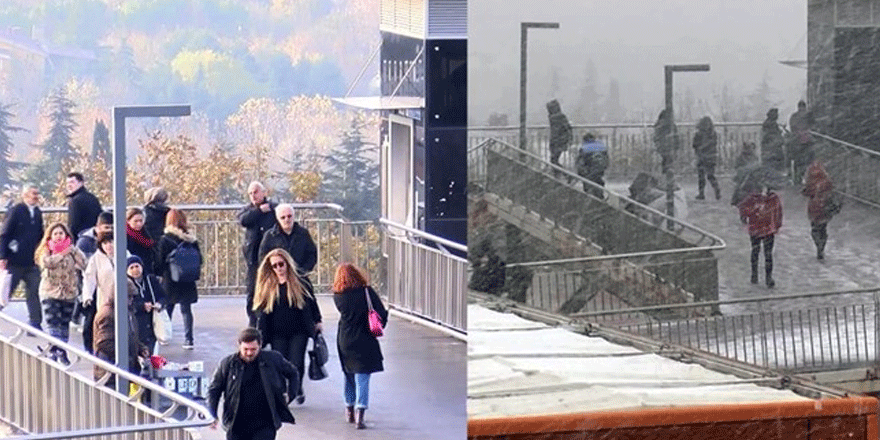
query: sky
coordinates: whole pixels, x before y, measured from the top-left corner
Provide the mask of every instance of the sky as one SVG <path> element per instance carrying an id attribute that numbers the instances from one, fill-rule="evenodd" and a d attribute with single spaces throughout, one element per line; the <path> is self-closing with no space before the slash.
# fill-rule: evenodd
<path id="1" fill-rule="evenodd" d="M 717 96 L 724 85 L 748 95 L 765 77 L 773 93 L 772 99 L 784 116 L 793 111 L 797 100 L 805 96 L 806 70 L 782 65 L 779 60 L 806 59 L 806 2 L 802 0 L 680 1 L 635 0 L 627 2 L 607 0 L 580 1 L 568 0 L 518 1 L 478 0 L 469 2 L 469 117 L 472 123 L 484 123 L 491 112 L 508 113 L 511 121 L 517 120 L 519 84 L 519 23 L 523 21 L 547 21 L 560 23 L 560 29 L 534 29 L 529 31 L 528 76 L 529 114 L 545 114 L 542 104 L 550 99 L 550 77 L 553 70 L 557 71 L 560 100 L 565 110 L 566 97 L 576 95 L 585 75 L 585 67 L 591 59 L 596 69 L 596 91 L 603 96 L 612 77 L 619 81 L 624 108 L 631 111 L 644 108 L 653 120 L 655 111 L 663 106 L 663 64 L 708 63 L 712 67 L 708 73 L 675 74 L 676 93 L 690 87 L 709 113 L 718 111 Z M 586 122 L 573 115 L 568 115 L 572 122 Z"/>

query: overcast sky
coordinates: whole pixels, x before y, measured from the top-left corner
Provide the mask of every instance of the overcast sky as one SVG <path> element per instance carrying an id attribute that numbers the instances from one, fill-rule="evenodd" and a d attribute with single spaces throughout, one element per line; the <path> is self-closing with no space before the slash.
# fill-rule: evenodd
<path id="1" fill-rule="evenodd" d="M 469 2 L 469 115 L 472 122 L 483 124 L 491 112 L 507 113 L 512 123 L 517 120 L 519 79 L 519 23 L 523 21 L 552 21 L 561 23 L 559 30 L 541 29 L 529 30 L 529 114 L 546 114 L 542 104 L 550 99 L 550 73 L 556 67 L 563 108 L 583 82 L 587 61 L 592 60 L 596 68 L 597 82 L 596 91 L 603 95 L 607 92 L 609 79 L 616 78 L 620 84 L 624 107 L 631 110 L 644 107 L 649 120 L 657 116 L 653 113 L 663 105 L 663 64 L 710 63 L 711 72 L 676 74 L 676 93 L 690 86 L 709 112 L 717 111 L 717 95 L 723 85 L 748 93 L 756 89 L 765 74 L 773 92 L 774 102 L 785 116 L 805 94 L 806 70 L 780 65 L 779 60 L 806 59 L 806 0 L 670 1 L 641 0 L 621 1 L 540 0 L 536 1 L 475 0 Z M 572 122 L 586 122 L 574 115 L 568 115 Z"/>

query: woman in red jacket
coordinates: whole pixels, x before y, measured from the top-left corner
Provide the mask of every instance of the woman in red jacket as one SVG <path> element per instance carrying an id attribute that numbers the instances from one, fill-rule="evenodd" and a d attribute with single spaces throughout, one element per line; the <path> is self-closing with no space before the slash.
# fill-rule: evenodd
<path id="1" fill-rule="evenodd" d="M 758 262 L 761 245 L 763 243 L 765 262 L 766 284 L 768 288 L 772 288 L 776 285 L 772 277 L 773 264 L 772 259 L 772 253 L 775 235 L 781 227 L 783 211 L 780 197 L 765 186 L 754 185 L 750 194 L 738 205 L 741 217 L 748 225 L 748 230 L 751 240 L 751 283 L 758 284 Z"/>
<path id="2" fill-rule="evenodd" d="M 805 185 L 802 191 L 804 195 L 810 198 L 807 208 L 808 217 L 811 223 L 811 235 L 817 250 L 817 259 L 824 260 L 824 250 L 827 239 L 827 224 L 834 212 L 829 207 L 833 189 L 833 185 L 822 163 L 818 161 L 814 161 L 807 170 L 806 175 Z"/>

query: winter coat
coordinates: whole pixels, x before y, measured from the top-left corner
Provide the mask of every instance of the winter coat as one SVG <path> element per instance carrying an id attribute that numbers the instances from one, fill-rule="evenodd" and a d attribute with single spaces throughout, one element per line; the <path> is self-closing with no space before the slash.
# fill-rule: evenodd
<path id="1" fill-rule="evenodd" d="M 144 206 L 144 225 L 143 229 L 150 238 L 154 240 L 158 240 L 163 235 L 163 231 L 166 224 L 166 216 L 170 208 L 163 204 L 151 203 Z M 153 269 L 151 266 L 144 266 L 146 270 L 149 267 L 148 271 Z"/>
<path id="2" fill-rule="evenodd" d="M 152 313 L 145 310 L 144 303 L 158 303 L 164 314 L 165 297 L 164 292 L 157 278 L 153 275 L 144 274 L 140 279 L 136 280 L 130 277 L 129 278 L 135 293 L 132 300 L 132 308 L 136 321 L 141 343 L 151 349 L 156 340 L 153 326 Z"/>
<path id="3" fill-rule="evenodd" d="M 669 117 L 661 112 L 661 114 L 654 126 L 653 140 L 657 152 L 662 156 L 668 156 L 679 149 L 678 136 L 677 129 L 673 121 Z"/>
<path id="4" fill-rule="evenodd" d="M 259 248 L 259 257 L 258 261 L 262 261 L 266 254 L 273 249 L 280 248 L 285 250 L 290 254 L 297 266 L 298 271 L 300 275 L 304 275 L 312 271 L 317 262 L 317 248 L 308 230 L 301 226 L 295 222 L 289 235 L 284 233 L 280 225 L 276 225 L 265 233 Z"/>
<path id="5" fill-rule="evenodd" d="M 106 254 L 102 250 L 98 250 L 89 260 L 83 275 L 83 302 L 92 301 L 98 308 L 109 301 L 114 296 L 115 276 L 114 261 Z"/>
<path id="6" fill-rule="evenodd" d="M 785 165 L 784 148 L 783 150 L 784 141 L 782 133 L 776 119 L 768 118 L 762 123 L 761 136 L 761 158 L 763 163 L 776 169 L 783 169 Z"/>
<path id="7" fill-rule="evenodd" d="M 608 165 L 608 156 L 607 147 L 600 142 L 596 141 L 582 143 L 578 153 L 577 168 L 577 174 L 591 180 L 602 177 Z"/>
<path id="8" fill-rule="evenodd" d="M 126 224 L 127 234 L 127 251 L 132 255 L 140 257 L 142 261 L 142 266 L 144 274 L 149 274 L 153 273 L 154 262 L 155 258 L 156 237 L 147 236 L 147 238 L 153 242 L 153 246 L 148 246 L 140 242 L 134 238 L 133 233 L 136 233 Z M 146 226 L 141 231 L 142 233 L 146 233 Z"/>
<path id="9" fill-rule="evenodd" d="M 295 423 L 294 417 L 288 408 L 284 395 L 286 391 L 285 380 L 291 383 L 298 383 L 299 374 L 296 368 L 280 354 L 274 351 L 266 350 L 261 350 L 254 361 L 259 363 L 260 376 L 276 430 L 280 428 L 282 422 Z M 240 404 L 241 384 L 242 375 L 245 365 L 239 354 L 235 353 L 226 357 L 219 363 L 208 390 L 208 408 L 213 416 L 217 418 L 220 396 L 224 396 L 224 406 L 222 420 L 223 428 L 228 431 L 232 428 Z"/>
<path id="10" fill-rule="evenodd" d="M 170 269 L 167 260 L 169 254 L 176 249 L 179 244 L 183 241 L 195 244 L 195 247 L 201 252 L 196 237 L 193 235 L 173 226 L 167 226 L 164 230 L 164 234 L 160 239 L 156 246 L 156 258 L 154 262 L 154 274 L 162 274 L 162 287 L 166 295 L 167 302 L 170 304 L 187 303 L 192 304 L 198 301 L 196 282 L 175 282 L 171 280 Z"/>
<path id="11" fill-rule="evenodd" d="M 271 209 L 267 212 L 262 212 L 258 205 L 250 204 L 246 205 L 237 213 L 237 217 L 240 223 L 245 229 L 245 236 L 242 248 L 244 258 L 249 267 L 256 267 L 259 263 L 259 250 L 264 234 L 278 223 L 277 222 L 274 211 L 278 204 L 267 199 Z"/>
<path id="12" fill-rule="evenodd" d="M 550 127 L 550 132 L 549 147 L 551 152 L 564 152 L 571 145 L 573 137 L 572 128 L 566 116 L 562 112 L 558 101 L 553 100 L 547 103 L 548 116 Z"/>
<path id="13" fill-rule="evenodd" d="M 717 149 L 718 138 L 717 133 L 714 129 L 711 119 L 704 117 L 699 121 L 696 132 L 693 139 L 693 147 L 697 161 L 697 167 L 714 167 L 717 163 L 718 156 Z"/>
<path id="14" fill-rule="evenodd" d="M 342 370 L 347 374 L 360 373 L 371 373 L 383 371 L 383 358 L 377 338 L 370 333 L 368 322 L 368 305 L 366 299 L 365 291 L 369 292 L 372 305 L 381 318 L 383 327 L 387 324 L 388 314 L 376 292 L 371 287 L 347 289 L 340 293 L 334 293 L 333 297 L 336 307 L 340 314 L 337 337 L 337 348 Z"/>
<path id="15" fill-rule="evenodd" d="M 833 183 L 824 168 L 818 163 L 814 162 L 808 169 L 806 173 L 806 181 L 802 193 L 806 196 L 810 198 L 807 208 L 808 217 L 813 224 L 819 224 L 828 222 L 832 216 L 827 212 L 826 206 L 832 196 L 833 188 Z"/>
<path id="16" fill-rule="evenodd" d="M 39 207 L 34 207 L 34 213 L 32 217 L 28 206 L 23 202 L 15 205 L 9 210 L 0 233 L 0 260 L 7 260 L 7 265 L 19 267 L 31 267 L 35 265 L 34 255 L 44 233 L 44 227 L 42 213 Z"/>
<path id="17" fill-rule="evenodd" d="M 87 260 L 93 256 L 97 250 L 97 242 L 95 234 L 95 229 L 91 228 L 83 232 L 76 241 L 76 247 L 83 252 Z"/>
<path id="18" fill-rule="evenodd" d="M 69 200 L 67 205 L 68 213 L 68 227 L 72 235 L 78 238 L 79 234 L 86 230 L 95 226 L 99 215 L 103 209 L 99 201 L 95 195 L 91 193 L 83 186 L 67 196 Z"/>
<path id="19" fill-rule="evenodd" d="M 313 295 L 313 289 L 310 282 L 304 280 L 303 284 L 310 295 L 305 298 L 305 304 L 303 309 L 299 309 L 295 306 L 288 303 L 286 285 L 279 285 L 279 295 L 273 307 L 272 312 L 257 311 L 257 328 L 262 332 L 264 348 L 275 336 L 288 337 L 298 334 L 304 334 L 310 337 L 314 337 L 316 324 L 322 321 L 320 309 Z"/>
<path id="20" fill-rule="evenodd" d="M 757 193 L 753 193 L 747 196 L 739 205 L 740 216 L 746 220 L 748 224 L 748 231 L 750 236 L 756 238 L 764 237 L 776 234 L 781 227 L 783 212 L 781 200 L 776 193 L 770 192 L 769 194 Z"/>
<path id="21" fill-rule="evenodd" d="M 67 253 L 52 254 L 46 253 L 42 255 L 40 263 L 41 269 L 41 281 L 39 285 L 39 295 L 41 299 L 52 299 L 68 301 L 74 301 L 79 293 L 79 279 L 77 271 L 86 269 L 86 259 L 83 253 L 72 245 Z"/>
<path id="22" fill-rule="evenodd" d="M 99 306 L 94 319 L 93 330 L 93 349 L 96 356 L 111 363 L 115 363 L 115 328 L 114 301 L 112 300 Z M 136 374 L 140 372 L 140 367 L 137 356 L 146 349 L 140 343 L 136 325 L 133 321 L 131 309 L 129 307 L 129 367 L 129 371 Z M 94 370 L 94 376 L 96 380 L 103 376 L 105 370 L 96 364 Z M 128 282 L 128 295 L 130 299 L 134 293 L 134 285 Z"/>
<path id="23" fill-rule="evenodd" d="M 812 115 L 806 110 L 799 110 L 790 116 L 789 125 L 793 138 L 795 144 L 803 145 L 811 143 L 813 141 L 812 136 L 809 132 L 812 124 Z"/>

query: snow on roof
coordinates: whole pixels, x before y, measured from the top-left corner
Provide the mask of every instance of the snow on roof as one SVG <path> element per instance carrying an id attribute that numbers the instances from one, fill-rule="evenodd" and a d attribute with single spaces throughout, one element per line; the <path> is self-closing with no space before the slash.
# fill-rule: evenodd
<path id="1" fill-rule="evenodd" d="M 749 380 L 711 370 L 700 365 L 683 363 L 635 348 L 612 343 L 598 337 L 589 337 L 567 330 L 524 319 L 512 314 L 496 312 L 472 303 L 468 309 L 468 418 L 481 418 L 550 414 L 732 403 L 810 400 L 791 391 L 758 385 Z"/>

